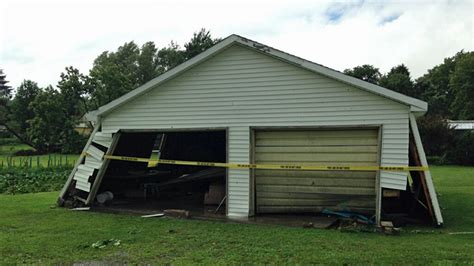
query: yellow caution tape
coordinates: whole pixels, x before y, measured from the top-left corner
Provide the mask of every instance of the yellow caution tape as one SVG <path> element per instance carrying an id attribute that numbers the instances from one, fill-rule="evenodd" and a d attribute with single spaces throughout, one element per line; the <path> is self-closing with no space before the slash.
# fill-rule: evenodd
<path id="1" fill-rule="evenodd" d="M 324 165 L 320 166 L 310 165 L 291 165 L 293 164 L 285 165 L 261 164 L 226 163 L 212 162 L 184 161 L 176 160 L 154 159 L 143 158 L 123 156 L 105 155 L 104 159 L 149 163 L 149 165 L 165 164 L 180 165 L 202 166 L 215 167 L 219 167 L 235 169 L 260 169 L 283 170 L 331 171 L 391 171 L 395 172 L 418 171 L 424 171 L 428 170 L 428 167 L 420 166 L 359 166 L 337 165 Z"/>

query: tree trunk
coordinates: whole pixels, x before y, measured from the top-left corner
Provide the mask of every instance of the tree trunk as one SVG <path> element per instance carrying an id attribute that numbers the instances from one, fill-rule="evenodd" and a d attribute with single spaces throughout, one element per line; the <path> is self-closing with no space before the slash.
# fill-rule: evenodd
<path id="1" fill-rule="evenodd" d="M 3 125 L 6 129 L 8 131 L 21 141 L 23 143 L 37 150 L 38 150 L 33 143 L 28 140 L 22 136 L 14 130 L 11 128 L 5 123 L 0 123 L 0 125 Z"/>

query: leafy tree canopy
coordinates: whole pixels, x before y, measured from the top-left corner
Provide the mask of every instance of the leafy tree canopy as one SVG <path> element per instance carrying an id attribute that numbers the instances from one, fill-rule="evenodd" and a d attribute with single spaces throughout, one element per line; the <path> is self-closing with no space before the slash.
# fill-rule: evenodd
<path id="1" fill-rule="evenodd" d="M 451 105 L 454 116 L 458 119 L 474 119 L 474 52 L 470 52 L 465 54 L 457 60 L 454 71 L 449 78 L 449 85 L 455 94 L 454 99 Z"/>
<path id="2" fill-rule="evenodd" d="M 221 40 L 220 38 L 213 39 L 210 32 L 203 28 L 198 32 L 195 32 L 192 37 L 190 41 L 185 44 L 184 45 L 185 49 L 184 54 L 185 52 L 185 59 L 187 60 L 197 55 L 206 50 Z"/>
<path id="3" fill-rule="evenodd" d="M 381 74 L 379 71 L 379 69 L 373 66 L 368 64 L 365 64 L 361 66 L 357 66 L 351 69 L 348 69 L 344 70 L 344 74 L 352 76 L 360 79 L 374 84 L 378 84 L 379 80 L 380 80 Z"/>
<path id="4" fill-rule="evenodd" d="M 452 57 L 445 58 L 442 64 L 436 66 L 429 70 L 428 73 L 422 76 L 416 80 L 417 91 L 420 91 L 420 98 L 428 102 L 429 106 L 428 114 L 451 119 L 457 119 L 458 115 L 451 108 L 455 98 L 455 92 L 453 89 L 451 81 L 451 75 L 455 70 L 457 62 L 472 52 L 468 53 L 461 51 Z M 473 100 L 468 98 L 464 101 L 471 101 Z"/>
<path id="5" fill-rule="evenodd" d="M 11 86 L 9 86 L 6 84 L 10 82 L 6 80 L 6 74 L 4 74 L 3 69 L 0 69 L 0 99 L 3 103 L 5 99 L 10 99 L 11 97 L 11 92 L 12 90 Z"/>
<path id="6" fill-rule="evenodd" d="M 414 83 L 411 78 L 410 73 L 407 67 L 403 64 L 401 64 L 392 68 L 389 72 L 381 77 L 379 83 L 380 86 L 390 89 L 409 96 L 416 97 L 418 96 L 414 88 Z"/>
<path id="7" fill-rule="evenodd" d="M 26 139 L 26 132 L 29 125 L 28 121 L 34 118 L 34 114 L 30 107 L 30 105 L 41 91 L 41 89 L 36 82 L 29 80 L 24 80 L 21 84 L 17 89 L 14 99 L 10 102 L 10 119 L 9 119 L 11 127 L 15 129 L 17 133 L 23 135 Z"/>

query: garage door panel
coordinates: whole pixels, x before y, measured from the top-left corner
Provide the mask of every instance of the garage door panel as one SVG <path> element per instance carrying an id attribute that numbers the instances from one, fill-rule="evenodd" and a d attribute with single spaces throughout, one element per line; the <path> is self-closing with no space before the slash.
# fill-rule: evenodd
<path id="1" fill-rule="evenodd" d="M 255 150 L 256 154 L 263 153 L 282 153 L 280 152 L 289 153 L 329 153 L 333 154 L 342 153 L 344 154 L 375 153 L 379 150 L 377 145 L 368 146 L 370 145 L 351 145 L 350 147 L 338 145 L 339 146 L 308 146 L 291 146 L 287 147 L 275 146 L 257 146 Z"/>
<path id="2" fill-rule="evenodd" d="M 256 153 L 255 159 L 260 162 L 282 161 L 295 162 L 336 162 L 340 161 L 349 162 L 364 162 L 373 163 L 377 161 L 377 153 L 356 153 L 358 154 L 349 153 L 293 153 L 290 155 L 287 153 L 281 153 Z"/>
<path id="3" fill-rule="evenodd" d="M 311 130 L 289 131 L 260 131 L 256 137 L 257 140 L 262 139 L 279 139 L 283 138 L 288 139 L 319 138 L 345 138 L 349 137 L 350 138 L 356 137 L 363 138 L 377 138 L 378 134 L 377 130 L 352 129 L 342 129 L 338 130 Z"/>
<path id="4" fill-rule="evenodd" d="M 258 144 L 257 148 L 258 147 L 263 146 L 321 146 L 348 146 L 355 145 L 353 146 L 368 145 L 377 145 L 378 143 L 377 139 L 363 138 L 340 138 L 342 139 L 334 138 L 329 138 L 327 139 L 265 139 L 257 140 Z"/>
<path id="5" fill-rule="evenodd" d="M 325 166 L 329 165 L 334 166 L 345 166 L 349 165 L 356 166 L 375 166 L 378 164 L 374 162 L 357 162 L 347 161 L 327 162 L 323 162 L 305 161 L 307 162 L 299 161 L 291 161 L 291 158 L 288 158 L 288 160 L 282 161 L 266 161 L 264 160 L 258 161 L 258 164 L 267 164 L 288 165 L 293 165 L 314 166 Z"/>
<path id="6" fill-rule="evenodd" d="M 375 179 L 376 173 L 373 171 L 306 171 L 284 170 L 274 170 L 260 169 L 256 169 L 256 175 L 259 176 L 287 177 L 303 177 L 326 178 L 358 178 L 362 179 L 366 178 Z"/>
<path id="7" fill-rule="evenodd" d="M 362 187 L 374 189 L 373 187 L 375 178 L 354 179 L 342 178 L 337 177 L 327 178 L 303 177 L 280 177 L 264 176 L 260 176 L 256 181 L 256 185 L 291 185 L 321 187 L 327 187 L 338 186 L 342 187 L 346 186 L 353 187 Z"/>
<path id="8" fill-rule="evenodd" d="M 375 201 L 369 198 L 363 199 L 348 199 L 342 200 L 336 197 L 333 198 L 323 197 L 319 199 L 301 199 L 279 198 L 265 198 L 261 200 L 260 206 L 264 207 L 269 206 L 309 206 L 307 207 L 316 206 L 336 206 L 349 208 L 350 207 L 372 208 L 375 203 Z"/>
<path id="9" fill-rule="evenodd" d="M 304 171 L 255 169 L 256 197 L 256 213 L 320 211 L 324 209 L 339 210 L 347 210 L 373 213 L 375 208 L 375 191 L 376 171 Z M 265 131 L 256 133 L 255 150 L 255 164 L 311 165 L 319 166 L 332 165 L 374 166 L 378 164 L 378 130 L 357 129 L 339 130 L 291 131 Z"/>
<path id="10" fill-rule="evenodd" d="M 258 191 L 265 192 L 278 192 L 311 193 L 333 194 L 342 195 L 375 195 L 375 188 L 346 187 L 338 187 L 334 186 L 330 187 L 316 187 L 299 185 L 260 185 Z"/>
<path id="11" fill-rule="evenodd" d="M 289 192 L 272 192 L 258 191 L 256 194 L 257 197 L 264 198 L 273 198 L 282 199 L 286 198 L 295 199 L 307 199 L 320 200 L 325 199 L 334 200 L 338 200 L 341 202 L 349 200 L 365 201 L 369 200 L 372 201 L 373 199 L 371 195 L 339 195 L 335 194 L 315 193 L 311 193 Z"/>

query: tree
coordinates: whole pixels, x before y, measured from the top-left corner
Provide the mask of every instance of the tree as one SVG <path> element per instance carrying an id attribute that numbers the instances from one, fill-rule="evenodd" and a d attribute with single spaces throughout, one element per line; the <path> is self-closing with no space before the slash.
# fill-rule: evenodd
<path id="1" fill-rule="evenodd" d="M 20 108 L 14 109 L 15 113 L 12 115 L 12 103 L 14 108 L 16 107 L 15 102 L 11 100 L 11 91 L 12 91 L 11 87 L 6 85 L 7 81 L 5 79 L 6 77 L 2 70 L 0 73 L 0 125 L 4 126 L 7 131 L 9 132 L 22 142 L 30 146 L 34 147 L 33 143 L 29 141 L 26 135 L 24 128 L 26 128 L 25 116 L 22 116 L 21 113 L 28 113 L 27 105 Z M 24 81 L 22 85 L 26 86 L 35 85 L 35 84 Z M 22 90 L 20 88 L 20 98 L 22 94 Z M 18 116 L 22 118 L 15 118 L 15 115 L 20 115 Z"/>
<path id="2" fill-rule="evenodd" d="M 3 105 L 6 99 L 7 100 L 11 98 L 11 91 L 12 91 L 11 87 L 6 84 L 10 82 L 6 80 L 6 74 L 4 74 L 3 69 L 0 69 L 0 100 Z"/>
<path id="3" fill-rule="evenodd" d="M 184 52 L 185 56 L 185 60 L 188 60 L 193 57 L 201 53 L 211 47 L 217 43 L 222 39 L 218 38 L 213 39 L 210 32 L 203 28 L 198 32 L 195 32 L 192 37 L 190 41 L 185 44 L 184 43 L 185 50 Z"/>
<path id="4" fill-rule="evenodd" d="M 90 74 L 94 88 L 92 95 L 95 101 L 96 108 L 109 102 L 117 98 L 131 90 L 137 86 L 137 64 L 136 64 L 139 53 L 139 49 L 134 42 L 129 42 L 119 47 L 116 52 L 104 52 L 95 59 Z"/>
<path id="5" fill-rule="evenodd" d="M 158 50 L 153 42 L 148 42 L 141 46 L 140 53 L 137 60 L 138 66 L 138 75 L 137 79 L 139 84 L 144 84 L 160 74 L 158 70 Z"/>
<path id="6" fill-rule="evenodd" d="M 143 45 L 141 49 L 133 42 L 129 42 L 119 47 L 116 52 L 104 52 L 95 59 L 93 66 L 89 74 L 90 78 L 89 83 L 93 89 L 91 93 L 96 108 L 97 108 L 117 98 L 157 76 L 160 72 L 157 67 L 159 62 L 157 58 L 157 50 L 155 46 L 152 42 L 148 42 Z"/>
<path id="7" fill-rule="evenodd" d="M 442 64 L 436 66 L 429 70 L 428 73 L 417 79 L 415 85 L 420 94 L 420 98 L 428 102 L 429 108 L 428 115 L 433 115 L 451 119 L 457 119 L 456 114 L 451 109 L 456 93 L 453 89 L 450 83 L 450 76 L 455 70 L 456 63 L 467 54 L 463 51 L 459 51 L 455 56 L 451 57 L 445 58 Z"/>
<path id="8" fill-rule="evenodd" d="M 454 99 L 451 105 L 452 112 L 457 119 L 474 119 L 474 52 L 469 52 L 458 59 L 456 63 L 454 72 L 450 75 L 449 80 L 449 85 L 454 93 Z"/>
<path id="9" fill-rule="evenodd" d="M 121 46 L 114 52 L 105 51 L 94 60 L 93 66 L 89 74 L 90 78 L 89 83 L 92 88 L 91 95 L 94 102 L 95 108 L 99 107 L 142 85 L 150 80 L 200 53 L 217 43 L 221 39 L 213 39 L 209 31 L 203 29 L 195 33 L 189 42 L 184 45 L 185 49 L 183 49 L 176 43 L 172 41 L 169 46 L 158 50 L 153 42 L 147 42 L 139 48 L 134 42 L 128 42 Z"/>
<path id="10" fill-rule="evenodd" d="M 410 77 L 410 73 L 407 67 L 403 64 L 401 64 L 392 68 L 388 73 L 380 78 L 379 85 L 381 86 L 398 92 L 412 97 L 418 97 L 418 93 L 415 89 L 414 83 Z"/>
<path id="11" fill-rule="evenodd" d="M 67 124 L 67 120 L 60 104 L 58 104 L 61 100 L 60 92 L 49 86 L 38 94 L 30 105 L 31 108 L 34 114 L 34 118 L 30 122 L 30 126 L 27 130 L 28 135 L 38 151 L 43 152 L 55 152 L 60 150 L 62 143 L 61 139 L 63 128 L 72 126 Z"/>
<path id="12" fill-rule="evenodd" d="M 6 80 L 6 76 L 3 71 L 4 70 L 0 69 L 0 122 L 3 126 L 6 122 L 8 117 L 9 112 L 8 108 L 8 104 L 11 97 L 11 87 L 7 85 L 6 85 L 9 81 Z"/>
<path id="13" fill-rule="evenodd" d="M 186 60 L 186 56 L 183 50 L 181 50 L 179 45 L 172 41 L 171 42 L 168 47 L 163 48 L 159 50 L 157 59 L 158 61 L 158 73 L 163 73 L 176 66 L 182 63 Z"/>
<path id="14" fill-rule="evenodd" d="M 357 66 L 352 69 L 348 69 L 344 70 L 344 74 L 349 75 L 356 78 L 375 84 L 378 84 L 381 74 L 379 71 L 379 69 L 371 65 L 365 64 L 361 66 Z"/>
<path id="15" fill-rule="evenodd" d="M 10 102 L 10 116 L 9 123 L 11 128 L 15 128 L 18 134 L 20 134 L 26 138 L 27 138 L 27 129 L 29 125 L 28 121 L 34 118 L 34 112 L 31 110 L 30 105 L 34 100 L 37 95 L 42 91 L 36 82 L 29 80 L 24 80 L 21 84 L 17 89 L 14 99 Z"/>
<path id="16" fill-rule="evenodd" d="M 88 95 L 92 89 L 89 83 L 89 79 L 85 76 L 79 72 L 79 70 L 71 66 L 65 68 L 65 72 L 60 74 L 60 80 L 57 86 L 60 92 L 61 96 L 61 104 L 67 116 L 72 118 L 77 119 L 81 118 L 88 110 L 88 104 L 87 99 Z"/>

